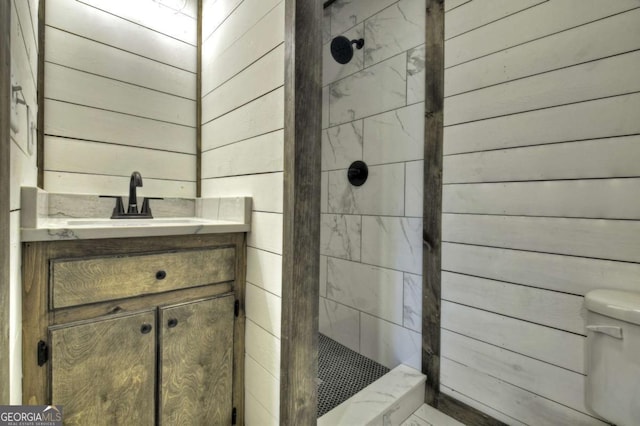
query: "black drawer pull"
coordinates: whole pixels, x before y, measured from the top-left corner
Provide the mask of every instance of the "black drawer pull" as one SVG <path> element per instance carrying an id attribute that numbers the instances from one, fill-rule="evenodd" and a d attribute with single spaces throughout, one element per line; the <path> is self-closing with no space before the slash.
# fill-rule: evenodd
<path id="1" fill-rule="evenodd" d="M 152 326 L 150 324 L 146 323 L 144 325 L 143 323 L 140 330 L 142 334 L 146 334 L 150 332 L 152 330 Z"/>
<path id="2" fill-rule="evenodd" d="M 178 322 L 178 320 L 174 318 L 170 318 L 172 319 L 169 319 L 167 324 L 169 328 L 172 328 L 177 326 Z"/>
<path id="3" fill-rule="evenodd" d="M 156 272 L 156 279 L 158 280 L 162 280 L 166 278 L 166 271 L 162 270 Z"/>

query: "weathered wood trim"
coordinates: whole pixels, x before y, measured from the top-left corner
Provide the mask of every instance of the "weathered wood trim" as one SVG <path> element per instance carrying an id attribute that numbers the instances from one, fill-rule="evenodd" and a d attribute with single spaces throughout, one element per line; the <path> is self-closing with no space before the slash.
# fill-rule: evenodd
<path id="1" fill-rule="evenodd" d="M 11 142 L 10 137 L 10 72 L 11 68 L 10 43 L 11 28 L 10 30 L 11 0 L 1 0 L 0 5 L 0 139 L 0 404 L 9 405 L 9 386 L 10 382 L 9 359 L 10 355 L 9 344 L 10 265 L 10 146 Z"/>
<path id="2" fill-rule="evenodd" d="M 452 417 L 466 425 L 483 426 L 506 426 L 506 424 L 483 413 L 478 410 L 447 395 L 440 393 L 438 396 L 438 402 L 437 406 L 438 410 Z"/>
<path id="3" fill-rule="evenodd" d="M 38 33 L 37 80 L 37 103 L 38 107 L 37 118 L 37 153 L 36 157 L 37 171 L 37 187 L 44 188 L 44 166 L 45 149 L 44 138 L 45 90 L 45 16 L 46 0 L 40 0 L 38 7 Z"/>
<path id="4" fill-rule="evenodd" d="M 422 372 L 427 375 L 425 398 L 427 404 L 437 407 L 439 393 L 440 377 L 441 275 L 441 238 L 443 141 L 444 77 L 444 0 L 427 0 L 426 9 L 425 104 L 424 181 L 423 220 L 423 281 Z"/>
<path id="5" fill-rule="evenodd" d="M 196 168 L 196 197 L 201 197 L 202 189 L 202 24 L 203 20 L 202 7 L 203 0 L 198 0 L 197 11 L 197 48 L 196 83 Z"/>
<path id="6" fill-rule="evenodd" d="M 318 351 L 319 246 L 320 223 L 321 83 L 321 38 L 322 4 L 320 0 L 285 0 L 285 77 L 284 158 L 284 202 L 282 312 L 280 394 L 280 425 L 310 425 L 316 423 L 317 411 L 317 393 L 316 386 Z"/>

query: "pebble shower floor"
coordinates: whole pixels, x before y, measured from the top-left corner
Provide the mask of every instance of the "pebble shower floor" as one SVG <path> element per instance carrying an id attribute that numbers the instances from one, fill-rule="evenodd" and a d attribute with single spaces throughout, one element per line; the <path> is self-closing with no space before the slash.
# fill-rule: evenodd
<path id="1" fill-rule="evenodd" d="M 318 377 L 318 408 L 317 417 L 320 417 L 387 373 L 389 369 L 319 333 L 319 368 Z"/>

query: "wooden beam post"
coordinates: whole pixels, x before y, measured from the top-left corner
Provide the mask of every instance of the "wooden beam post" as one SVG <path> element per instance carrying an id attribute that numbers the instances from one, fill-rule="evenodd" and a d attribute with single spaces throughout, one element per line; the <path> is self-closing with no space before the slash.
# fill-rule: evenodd
<path id="1" fill-rule="evenodd" d="M 280 412 L 280 425 L 310 425 L 316 423 L 317 409 L 318 318 L 319 282 L 320 197 L 321 167 L 321 75 L 322 43 L 321 38 L 322 4 L 320 0 L 285 0 L 285 67 L 284 156 L 284 189 L 282 301 Z"/>

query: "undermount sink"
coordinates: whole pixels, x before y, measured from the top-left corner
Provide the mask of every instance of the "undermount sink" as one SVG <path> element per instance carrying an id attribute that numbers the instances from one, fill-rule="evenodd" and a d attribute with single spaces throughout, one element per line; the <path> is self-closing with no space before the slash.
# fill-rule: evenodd
<path id="1" fill-rule="evenodd" d="M 150 226 L 173 225 L 183 225 L 206 224 L 212 222 L 206 220 L 194 218 L 166 218 L 144 219 L 103 219 L 97 218 L 95 219 L 70 219 L 66 220 L 66 224 L 70 226 L 116 227 L 127 226 L 135 227 L 138 226 Z"/>

